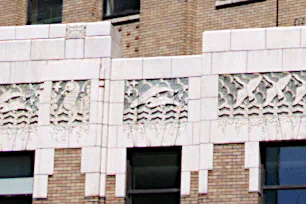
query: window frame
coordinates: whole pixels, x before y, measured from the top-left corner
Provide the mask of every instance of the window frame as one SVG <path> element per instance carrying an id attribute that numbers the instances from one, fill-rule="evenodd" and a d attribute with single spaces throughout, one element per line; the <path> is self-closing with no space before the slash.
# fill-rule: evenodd
<path id="1" fill-rule="evenodd" d="M 131 202 L 131 196 L 135 195 L 139 195 L 150 194 L 150 195 L 155 194 L 165 194 L 176 193 L 180 193 L 181 189 L 180 190 L 181 176 L 181 172 L 182 148 L 179 146 L 175 146 L 173 147 L 154 147 L 134 148 L 128 148 L 127 151 L 127 175 L 126 180 L 127 178 L 126 193 L 126 204 L 130 204 Z M 178 184 L 179 182 L 179 187 L 177 188 L 157 189 L 153 189 L 135 190 L 132 189 L 132 180 L 131 182 L 132 176 L 131 172 L 132 168 L 131 162 L 132 156 L 132 154 L 136 152 L 138 153 L 142 153 L 153 152 L 164 152 L 171 151 L 176 152 L 176 153 L 179 159 L 180 158 L 178 163 L 177 165 L 179 169 L 178 168 L 179 175 L 179 179 Z"/>
<path id="2" fill-rule="evenodd" d="M 102 15 L 103 20 L 106 20 L 116 18 L 128 16 L 133 15 L 140 14 L 140 8 L 136 11 L 137 10 L 129 11 L 117 12 L 113 14 L 109 15 L 106 15 L 107 6 L 107 2 L 110 0 L 103 0 L 103 2 L 102 7 L 103 5 L 102 12 L 103 12 Z"/>
<path id="3" fill-rule="evenodd" d="M 263 196 L 262 197 L 262 202 L 263 204 L 265 199 L 265 195 L 264 191 L 275 190 L 301 190 L 306 189 L 306 183 L 302 185 L 265 185 L 265 180 L 266 170 L 265 166 L 266 156 L 266 149 L 270 147 L 280 147 L 278 148 L 285 147 L 294 147 L 305 146 L 306 148 L 306 141 L 281 141 L 279 142 L 263 142 L 260 144 L 261 166 L 261 177 L 262 187 L 261 191 Z M 280 162 L 280 161 L 278 159 L 277 164 L 278 167 Z"/>
<path id="4" fill-rule="evenodd" d="M 33 1 L 40 1 L 38 0 L 27 0 L 27 25 L 38 25 L 49 24 L 53 24 L 62 23 L 63 15 L 63 0 L 59 0 L 61 1 L 61 16 L 56 18 L 58 18 L 58 20 L 53 21 L 50 19 L 55 19 L 55 17 L 39 21 L 38 23 L 37 19 L 34 23 L 33 18 Z M 38 8 L 35 9 L 38 10 Z"/>

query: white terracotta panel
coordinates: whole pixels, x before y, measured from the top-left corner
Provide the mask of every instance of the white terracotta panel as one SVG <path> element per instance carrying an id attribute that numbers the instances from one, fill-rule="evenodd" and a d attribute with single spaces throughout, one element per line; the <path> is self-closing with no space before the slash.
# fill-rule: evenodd
<path id="1" fill-rule="evenodd" d="M 124 81 L 122 80 L 118 81 L 111 81 L 110 87 L 111 85 L 110 98 L 110 102 L 112 102 L 123 103 L 124 101 Z"/>
<path id="2" fill-rule="evenodd" d="M 259 192 L 260 194 L 261 190 L 261 181 L 260 183 L 261 177 L 261 173 L 260 168 L 250 168 L 249 171 L 249 192 Z"/>
<path id="3" fill-rule="evenodd" d="M 198 171 L 199 169 L 199 145 L 190 145 L 188 146 L 183 146 L 182 149 L 182 171 Z"/>
<path id="4" fill-rule="evenodd" d="M 16 29 L 16 38 L 14 39 L 31 39 L 44 38 L 48 38 L 49 36 L 49 25 L 27 25 L 23 26 L 17 26 Z"/>
<path id="5" fill-rule="evenodd" d="M 282 50 L 260 50 L 256 51 L 249 51 L 248 54 L 248 58 L 247 71 L 248 73 L 253 72 L 273 72 L 282 71 Z"/>
<path id="6" fill-rule="evenodd" d="M 199 99 L 201 96 L 201 77 L 190 77 L 189 80 L 188 95 L 188 99 Z"/>
<path id="7" fill-rule="evenodd" d="M 107 159 L 107 175 L 124 174 L 126 171 L 126 148 L 108 148 Z"/>
<path id="8" fill-rule="evenodd" d="M 29 40 L 17 40 L 15 41 L 6 41 L 0 42 L 0 62 L 3 61 L 19 61 L 30 60 L 31 41 Z"/>
<path id="9" fill-rule="evenodd" d="M 111 37 L 109 36 L 105 36 L 101 37 L 87 37 L 85 40 L 85 56 L 86 58 L 105 57 L 109 57 L 113 56 L 111 54 L 112 50 Z"/>
<path id="10" fill-rule="evenodd" d="M 100 172 L 102 173 L 106 173 L 107 161 L 107 148 L 102 147 L 101 150 L 101 163 Z"/>
<path id="11" fill-rule="evenodd" d="M 201 101 L 201 120 L 216 120 L 218 117 L 218 98 L 216 97 L 212 98 L 202 98 Z"/>
<path id="12" fill-rule="evenodd" d="M 219 82 L 218 75 L 208 75 L 206 76 L 202 76 L 201 83 L 201 97 L 218 97 L 218 84 Z"/>
<path id="13" fill-rule="evenodd" d="M 46 69 L 46 61 L 29 61 L 25 62 L 12 62 L 11 65 L 11 83 L 20 83 L 41 82 L 43 79 L 42 74 Z"/>
<path id="14" fill-rule="evenodd" d="M 3 63 L 0 63 L 1 74 L 0 77 L 0 84 L 6 84 L 10 83 L 11 71 L 11 63 L 1 62 Z M 1 34 L 1 30 L 0 32 Z"/>
<path id="15" fill-rule="evenodd" d="M 212 122 L 208 121 L 201 121 L 201 126 L 200 139 L 200 143 L 209 143 L 210 141 L 210 123 Z"/>
<path id="16" fill-rule="evenodd" d="M 115 197 L 125 197 L 126 195 L 125 191 L 126 189 L 126 184 L 125 186 L 126 180 L 126 174 L 116 174 L 115 190 Z"/>
<path id="17" fill-rule="evenodd" d="M 100 174 L 98 173 L 88 173 L 86 174 L 85 175 L 85 196 L 98 196 L 100 192 L 99 186 L 100 184 Z"/>
<path id="18" fill-rule="evenodd" d="M 191 56 L 176 56 L 171 58 L 172 62 L 172 71 L 171 76 L 173 77 L 177 77 L 196 76 L 200 76 L 202 71 L 202 59 L 201 55 L 193 55 Z"/>
<path id="19" fill-rule="evenodd" d="M 101 64 L 100 79 L 109 79 L 111 78 L 111 74 L 112 60 L 111 58 L 102 58 L 101 60 Z"/>
<path id="20" fill-rule="evenodd" d="M 100 189 L 99 196 L 101 197 L 105 197 L 106 195 L 106 174 L 100 174 Z"/>
<path id="21" fill-rule="evenodd" d="M 101 147 L 84 147 L 82 148 L 81 167 L 81 173 L 95 173 L 99 172 L 100 168 L 100 165 Z"/>
<path id="22" fill-rule="evenodd" d="M 54 169 L 54 154 L 55 150 L 53 149 L 37 149 L 35 152 L 35 165 L 34 174 L 37 175 L 53 175 Z"/>
<path id="23" fill-rule="evenodd" d="M 37 141 L 37 148 L 68 148 L 69 146 L 69 136 L 68 131 L 62 128 L 56 128 L 53 126 L 41 126 L 39 127 L 38 128 L 38 133 L 39 137 Z"/>
<path id="24" fill-rule="evenodd" d="M 128 126 L 118 126 L 117 129 L 117 147 L 134 147 L 134 145 L 136 138 L 133 134 L 131 127 L 127 125 Z M 155 135 L 155 132 L 151 133 L 150 130 L 152 130 L 148 127 L 144 130 L 146 130 L 146 135 L 148 139 L 148 141 L 152 133 L 152 137 L 156 136 Z M 161 146 L 161 142 L 160 142 L 158 146 Z M 153 128 L 152 128 L 153 131 L 157 129 Z"/>
<path id="25" fill-rule="evenodd" d="M 259 142 L 246 142 L 245 145 L 245 168 L 259 168 L 260 166 L 260 149 Z"/>
<path id="26" fill-rule="evenodd" d="M 39 104 L 38 117 L 38 124 L 41 125 L 49 125 L 50 123 L 50 104 L 46 103 L 47 104 Z"/>
<path id="27" fill-rule="evenodd" d="M 50 26 L 49 37 L 52 38 L 62 38 L 66 37 L 66 24 L 51 24 Z"/>
<path id="28" fill-rule="evenodd" d="M 306 68 L 306 49 L 284 49 L 283 52 L 283 71 L 296 71 L 305 70 Z"/>
<path id="29" fill-rule="evenodd" d="M 276 28 L 267 28 L 266 31 L 266 48 L 268 49 L 287 48 L 300 47 L 301 39 L 301 28 L 299 27 L 280 27 Z"/>
<path id="30" fill-rule="evenodd" d="M 162 78 L 167 78 L 171 77 L 171 58 L 169 57 L 157 57 L 153 58 L 144 58 L 143 63 L 143 78 L 147 79 Z"/>
<path id="31" fill-rule="evenodd" d="M 0 27 L 0 40 L 10 40 L 15 39 L 15 37 L 16 27 L 14 26 L 3 26 L 5 27 Z"/>
<path id="32" fill-rule="evenodd" d="M 200 144 L 200 140 L 201 128 L 201 122 L 197 122 L 193 123 L 193 140 L 192 144 Z"/>
<path id="33" fill-rule="evenodd" d="M 191 122 L 196 122 L 200 121 L 201 117 L 201 111 L 199 111 L 201 107 L 201 100 L 188 100 L 188 121 Z"/>
<path id="34" fill-rule="evenodd" d="M 63 39 L 47 39 L 45 40 L 33 40 L 31 46 L 31 59 L 34 60 L 54 59 L 62 59 L 64 58 L 65 50 L 65 40 Z"/>
<path id="35" fill-rule="evenodd" d="M 136 58 L 132 59 L 116 59 L 112 60 L 112 67 L 111 78 L 115 80 L 134 79 L 141 79 L 143 74 L 143 58 Z"/>
<path id="36" fill-rule="evenodd" d="M 205 31 L 203 34 L 203 38 L 202 51 L 205 52 L 227 51 L 231 50 L 230 49 L 230 34 L 231 36 L 230 30 L 225 30 L 223 31 Z"/>
<path id="37" fill-rule="evenodd" d="M 247 52 L 245 51 L 237 51 L 233 52 L 225 52 L 213 53 L 212 56 L 212 73 L 215 74 L 237 73 L 242 73 L 246 72 L 247 64 Z"/>
<path id="38" fill-rule="evenodd" d="M 46 103 L 50 103 L 51 99 L 52 87 L 52 82 L 50 81 L 46 81 L 40 85 L 42 86 L 40 87 L 43 87 L 43 91 L 40 94 L 39 103 L 42 104 Z"/>
<path id="39" fill-rule="evenodd" d="M 199 173 L 199 181 L 198 185 L 199 191 L 200 194 L 204 194 L 208 193 L 208 170 L 200 170 Z"/>
<path id="40" fill-rule="evenodd" d="M 200 158 L 199 169 L 203 170 L 212 170 L 213 168 L 213 153 L 214 145 L 212 144 L 200 144 Z"/>
<path id="41" fill-rule="evenodd" d="M 99 22 L 87 23 L 86 26 L 86 36 L 110 36 L 118 43 L 120 43 L 121 36 L 119 32 L 112 26 L 111 22 L 107 21 L 103 22 Z"/>
<path id="42" fill-rule="evenodd" d="M 84 56 L 84 39 L 67 39 L 65 43 L 65 58 L 83 58 Z"/>
<path id="43" fill-rule="evenodd" d="M 188 145 L 192 145 L 193 143 L 193 123 L 182 123 L 184 124 L 180 124 L 177 134 L 175 142 L 175 145 L 179 145 L 181 146 Z M 165 134 L 164 137 L 166 136 Z"/>
<path id="44" fill-rule="evenodd" d="M 191 172 L 181 172 L 181 186 L 180 191 L 181 189 L 181 195 L 190 195 L 190 191 L 191 185 L 190 187 L 191 183 L 190 185 L 191 179 Z"/>
<path id="45" fill-rule="evenodd" d="M 206 75 L 211 74 L 212 70 L 212 53 L 203 53 L 202 56 L 202 75 Z"/>
<path id="46" fill-rule="evenodd" d="M 48 188 L 48 175 L 35 175 L 34 178 L 33 194 L 33 198 L 47 198 Z"/>
<path id="47" fill-rule="evenodd" d="M 255 28 L 251 29 L 246 29 L 232 30 L 231 33 L 231 50 L 248 50 L 265 49 L 265 29 L 259 28 L 261 29 Z"/>
<path id="48" fill-rule="evenodd" d="M 117 147 L 117 126 L 107 126 L 109 127 L 108 130 L 108 147 Z"/>
<path id="49" fill-rule="evenodd" d="M 242 119 L 238 120 L 234 119 L 230 119 L 228 120 L 215 120 L 211 121 L 211 134 L 210 132 L 211 138 L 211 142 L 215 144 L 238 143 L 243 143 L 247 141 L 248 141 L 248 120 L 246 119 Z"/>
<path id="50" fill-rule="evenodd" d="M 48 61 L 46 74 L 45 72 L 44 76 L 44 80 L 66 80 L 91 79 L 95 79 L 99 78 L 100 66 L 100 61 L 95 59 L 86 59 L 84 60 L 66 60 L 52 61 Z"/>
<path id="51" fill-rule="evenodd" d="M 112 125 L 121 125 L 123 122 L 123 107 L 124 107 L 123 103 L 112 103 L 110 104 L 109 115 L 109 124 Z"/>

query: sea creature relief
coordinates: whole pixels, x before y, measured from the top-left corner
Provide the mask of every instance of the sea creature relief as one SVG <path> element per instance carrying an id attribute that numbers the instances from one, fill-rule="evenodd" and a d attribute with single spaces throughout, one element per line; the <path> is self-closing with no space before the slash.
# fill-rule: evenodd
<path id="1" fill-rule="evenodd" d="M 257 116 L 261 117 L 268 116 L 277 116 L 281 115 L 286 116 L 306 115 L 306 71 L 301 71 L 299 72 L 264 73 L 244 74 L 222 75 L 219 76 L 219 117 L 250 117 Z"/>
<path id="2" fill-rule="evenodd" d="M 68 124 L 68 125 L 72 124 L 87 123 L 89 120 L 90 93 L 90 80 L 86 81 L 65 81 L 53 82 L 52 90 L 51 103 L 51 123 L 54 124 Z"/>
<path id="3" fill-rule="evenodd" d="M 174 79 L 164 79 L 142 80 L 130 80 L 125 82 L 125 91 L 124 112 L 124 116 L 123 120 L 125 124 L 135 124 L 156 123 L 171 122 L 175 121 L 180 122 L 186 122 L 188 115 L 187 107 L 188 101 L 188 78 L 178 78 Z"/>

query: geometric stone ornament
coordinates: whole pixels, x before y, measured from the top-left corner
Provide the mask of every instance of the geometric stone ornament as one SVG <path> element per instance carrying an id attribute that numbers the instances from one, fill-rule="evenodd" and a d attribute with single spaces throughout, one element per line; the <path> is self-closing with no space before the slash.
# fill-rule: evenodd
<path id="1" fill-rule="evenodd" d="M 53 82 L 52 88 L 51 103 L 51 124 L 58 125 L 85 124 L 89 122 L 90 95 L 90 80 L 85 81 L 63 81 Z"/>
<path id="2" fill-rule="evenodd" d="M 33 125 L 38 124 L 38 107 L 40 91 L 40 84 L 14 84 L 10 85 L 0 85 L 0 126 L 5 127 L 21 127 Z"/>
<path id="3" fill-rule="evenodd" d="M 187 122 L 188 116 L 188 78 L 178 78 L 174 79 L 164 79 L 142 80 L 131 80 L 125 82 L 124 114 L 123 119 L 124 124 L 134 125 L 139 124 L 174 123 Z"/>
<path id="4" fill-rule="evenodd" d="M 85 38 L 86 34 L 86 25 L 84 24 L 81 24 L 77 25 L 67 25 L 67 31 L 66 38 Z"/>
<path id="5" fill-rule="evenodd" d="M 222 75 L 219 76 L 219 106 L 218 114 L 219 118 L 250 117 L 264 117 L 287 116 L 297 116 L 306 115 L 306 71 L 300 71 L 298 72 L 265 73 Z"/>

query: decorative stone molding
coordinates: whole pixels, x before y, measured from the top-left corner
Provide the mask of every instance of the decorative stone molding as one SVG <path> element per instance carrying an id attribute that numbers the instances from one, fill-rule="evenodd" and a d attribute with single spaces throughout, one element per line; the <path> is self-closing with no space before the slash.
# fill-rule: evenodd
<path id="1" fill-rule="evenodd" d="M 40 84 L 14 84 L 10 85 L 0 85 L 0 127 L 26 127 L 32 125 L 37 125 L 38 121 L 38 107 L 40 91 Z"/>
<path id="2" fill-rule="evenodd" d="M 220 75 L 219 80 L 219 110 L 218 114 L 220 118 L 249 117 L 264 117 L 287 116 L 298 116 L 306 114 L 306 72 L 302 71 L 298 72 L 266 73 L 224 75 Z"/>
<path id="3" fill-rule="evenodd" d="M 52 88 L 51 103 L 51 124 L 61 125 L 62 124 L 67 124 L 65 125 L 88 123 L 89 121 L 90 95 L 91 86 L 90 84 L 90 80 L 86 81 L 65 81 L 53 82 Z"/>
<path id="4" fill-rule="evenodd" d="M 86 24 L 71 24 L 69 25 L 69 24 L 67 25 L 66 38 L 85 38 L 86 34 Z"/>
<path id="5" fill-rule="evenodd" d="M 178 78 L 174 79 L 167 79 L 145 80 L 134 80 L 126 81 L 125 89 L 124 112 L 124 119 L 123 117 L 124 124 L 128 124 L 132 125 L 139 124 L 145 124 L 175 122 L 187 122 L 188 114 L 188 78 Z"/>

